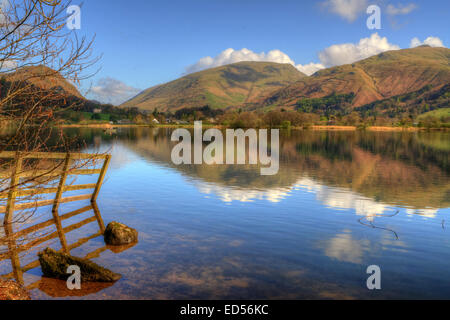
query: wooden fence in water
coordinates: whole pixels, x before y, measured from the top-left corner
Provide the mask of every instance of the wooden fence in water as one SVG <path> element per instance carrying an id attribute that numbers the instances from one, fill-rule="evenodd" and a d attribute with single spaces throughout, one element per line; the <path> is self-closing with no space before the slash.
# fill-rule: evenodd
<path id="1" fill-rule="evenodd" d="M 0 261 L 10 258 L 14 273 L 6 276 L 15 278 L 23 284 L 23 273 L 39 266 L 39 261 L 35 261 L 25 266 L 21 267 L 19 254 L 50 240 L 59 237 L 63 251 L 67 253 L 94 238 L 103 234 L 105 227 L 96 203 L 106 173 L 111 159 L 111 155 L 106 155 L 71 153 L 38 153 L 0 152 L 0 159 L 11 159 L 9 169 L 0 170 L 0 178 L 3 182 L 4 187 L 7 191 L 0 194 L 0 200 L 6 201 L 6 206 L 0 206 L 0 214 L 4 214 L 3 223 L 4 237 L 0 237 L 0 243 L 6 243 L 9 251 L 0 255 Z M 32 226 L 22 230 L 14 231 L 14 216 L 17 211 L 39 208 L 43 206 L 52 206 L 52 219 Z M 67 244 L 65 234 L 95 221 L 99 223 L 100 231 L 86 239 L 82 239 L 71 245 Z M 60 161 L 61 165 L 46 169 L 38 169 L 26 170 L 23 166 L 24 160 L 31 160 Z M 30 241 L 24 245 L 17 245 L 17 239 L 21 238 L 50 226 L 56 224 L 56 232 Z M 91 205 L 59 216 L 59 209 L 60 204 L 82 200 L 91 200 Z M 41 179 L 49 178 L 58 181 L 57 187 L 45 187 L 31 188 L 21 180 L 37 177 Z M 97 182 L 92 184 L 66 185 L 68 176 L 98 175 Z M 90 210 L 94 210 L 94 216 L 67 227 L 62 226 L 62 221 L 79 215 Z M 103 161 L 101 168 L 88 169 L 84 165 L 80 168 L 72 167 L 74 161 Z M 31 201 L 22 201 L 23 197 L 39 195 L 53 195 L 52 199 Z M 64 192 L 83 190 L 93 189 L 93 193 L 67 197 L 63 197 Z"/>
<path id="2" fill-rule="evenodd" d="M 0 212 L 5 214 L 4 222 L 9 224 L 15 211 L 52 205 L 53 211 L 57 210 L 60 204 L 74 201 L 90 199 L 96 201 L 111 159 L 111 155 L 104 155 L 72 153 L 32 153 L 10 152 L 0 152 L 0 159 L 14 159 L 10 170 L 5 172 L 0 172 L 0 179 L 10 179 L 10 186 L 8 192 L 0 193 L 0 200 L 6 199 L 6 206 L 0 206 Z M 34 177 L 44 178 L 53 177 L 60 177 L 58 188 L 40 188 L 34 189 L 20 188 L 22 178 L 31 178 Z M 56 166 L 48 170 L 23 170 L 23 161 L 26 159 L 34 159 L 57 160 L 64 161 L 62 168 Z M 69 175 L 93 175 L 95 174 L 99 175 L 97 182 L 93 184 L 76 185 L 66 186 L 66 180 Z M 105 160 L 101 169 L 77 169 L 71 167 L 71 163 L 77 160 Z M 30 202 L 16 205 L 16 202 L 19 197 L 30 195 L 53 194 L 55 195 L 54 199 Z M 62 197 L 63 193 L 68 191 L 85 190 L 88 189 L 94 189 L 93 193 L 78 196 L 66 197 Z"/>

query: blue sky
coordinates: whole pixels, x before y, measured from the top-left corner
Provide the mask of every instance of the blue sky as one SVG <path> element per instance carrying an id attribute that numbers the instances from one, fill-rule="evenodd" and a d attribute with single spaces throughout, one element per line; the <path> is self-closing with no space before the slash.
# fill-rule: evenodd
<path id="1" fill-rule="evenodd" d="M 323 0 L 311 1 L 289 0 L 186 0 L 182 1 L 174 0 L 155 1 L 151 0 L 93 0 L 85 2 L 74 0 L 73 4 L 82 4 L 81 29 L 76 31 L 79 35 L 96 36 L 93 53 L 104 55 L 98 65 L 102 70 L 90 80 L 93 87 L 88 97 L 117 104 L 143 89 L 178 78 L 186 73 L 240 60 L 263 60 L 292 63 L 304 72 L 312 73 L 320 68 L 345 63 L 387 50 L 410 47 L 412 38 L 416 38 L 414 45 L 425 43 L 437 46 L 448 46 L 450 42 L 449 32 L 450 28 L 450 4 L 448 0 L 373 0 Z M 366 9 L 370 4 L 377 4 L 381 10 L 381 30 L 368 30 L 366 23 L 367 18 Z M 235 49 L 219 56 L 225 49 Z M 208 59 L 198 60 L 209 56 L 213 59 Z M 241 51 L 244 47 L 250 51 Z"/>

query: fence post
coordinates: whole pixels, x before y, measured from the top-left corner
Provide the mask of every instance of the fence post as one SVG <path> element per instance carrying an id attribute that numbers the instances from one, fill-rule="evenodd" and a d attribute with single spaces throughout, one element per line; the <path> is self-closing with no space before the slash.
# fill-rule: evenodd
<path id="1" fill-rule="evenodd" d="M 111 159 L 111 155 L 106 155 L 106 157 L 102 168 L 98 179 L 97 184 L 91 199 L 91 202 L 95 202 L 96 201 L 100 190 L 103 183 L 104 178 L 106 173 L 108 169 L 109 164 Z"/>
<path id="2" fill-rule="evenodd" d="M 102 219 L 100 211 L 96 202 L 97 201 L 92 201 L 92 207 L 96 217 L 97 221 L 99 225 L 100 230 L 103 234 L 105 231 L 105 227 L 103 219 Z"/>
<path id="3" fill-rule="evenodd" d="M 66 159 L 65 159 L 61 177 L 59 183 L 57 191 L 55 196 L 55 200 L 53 206 L 52 211 L 55 212 L 58 210 L 60 203 L 61 198 L 63 193 L 67 178 L 70 167 L 71 161 L 71 157 L 70 153 L 67 153 Z"/>
<path id="4" fill-rule="evenodd" d="M 55 222 L 63 250 L 68 254 L 68 249 L 67 242 L 61 222 L 58 211 L 62 194 L 63 194 L 67 178 L 71 163 L 71 154 L 67 152 L 66 160 L 65 158 L 62 174 L 59 183 L 58 188 L 56 193 L 52 210 L 52 214 Z"/>
<path id="5" fill-rule="evenodd" d="M 11 223 L 13 218 L 14 212 L 15 203 L 17 195 L 17 187 L 20 182 L 20 176 L 22 168 L 22 160 L 21 153 L 17 152 L 14 162 L 14 166 L 12 172 L 10 180 L 10 189 L 8 195 L 7 203 L 5 212 L 4 221 L 4 226 L 5 226 Z"/>
<path id="6" fill-rule="evenodd" d="M 22 161 L 21 153 L 17 152 L 14 162 L 14 166 L 12 172 L 10 180 L 10 187 L 4 219 L 3 224 L 8 244 L 8 248 L 10 252 L 10 256 L 13 269 L 14 276 L 19 283 L 23 283 L 22 269 L 21 270 L 19 257 L 17 251 L 14 235 L 13 221 L 15 205 L 17 194 L 17 187 L 20 182 L 20 176 L 22 169 Z"/>

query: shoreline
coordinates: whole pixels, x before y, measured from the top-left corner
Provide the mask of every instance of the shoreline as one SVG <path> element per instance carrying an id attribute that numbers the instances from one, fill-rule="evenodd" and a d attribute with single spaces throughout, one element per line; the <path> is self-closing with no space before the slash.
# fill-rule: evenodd
<path id="1" fill-rule="evenodd" d="M 194 128 L 193 124 L 182 125 L 168 124 L 158 125 L 136 124 L 65 124 L 63 125 L 58 125 L 55 127 L 64 128 L 83 128 L 106 129 L 129 128 L 141 127 L 152 128 Z M 378 126 L 371 126 L 361 130 L 373 131 L 378 132 L 399 132 L 403 131 L 412 132 L 425 131 L 429 130 L 434 131 L 448 131 L 448 128 L 430 128 L 408 127 L 400 127 Z M 337 126 L 316 125 L 306 128 L 301 127 L 291 127 L 291 129 L 298 130 L 329 131 L 355 131 L 360 130 L 355 126 Z M 230 128 L 222 125 L 203 124 L 203 128 L 216 128 L 223 129 Z"/>
<path id="2" fill-rule="evenodd" d="M 353 126 L 323 126 L 317 125 L 319 126 L 313 126 L 309 129 L 312 130 L 316 130 L 321 131 L 319 130 L 334 131 L 356 131 L 358 130 L 365 131 L 363 130 L 381 132 L 385 131 L 387 132 L 389 131 L 396 132 L 404 131 L 413 132 L 431 130 L 447 130 L 444 128 L 430 128 L 408 127 L 399 127 L 377 126 L 371 126 L 367 127 L 364 129 L 358 129 L 357 127 Z"/>

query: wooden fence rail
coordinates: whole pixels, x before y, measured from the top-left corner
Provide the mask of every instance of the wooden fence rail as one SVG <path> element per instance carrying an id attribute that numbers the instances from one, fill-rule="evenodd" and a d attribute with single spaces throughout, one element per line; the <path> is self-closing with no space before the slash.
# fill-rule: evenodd
<path id="1" fill-rule="evenodd" d="M 0 173 L 0 178 L 11 180 L 8 192 L 0 193 L 0 200 L 6 199 L 6 206 L 0 206 L 0 213 L 5 213 L 4 224 L 11 223 L 14 211 L 34 208 L 52 205 L 54 211 L 58 207 L 60 203 L 64 203 L 89 199 L 94 202 L 97 198 L 100 190 L 111 159 L 110 155 L 85 154 L 73 153 L 32 153 L 10 152 L 0 152 L 0 159 L 13 159 L 13 164 L 10 169 L 5 172 Z M 60 177 L 58 188 L 38 188 L 32 189 L 20 187 L 21 179 L 32 177 Z M 23 170 L 23 160 L 26 159 L 64 160 L 64 165 L 62 169 L 54 168 L 47 170 L 31 170 L 27 171 Z M 94 175 L 99 174 L 98 181 L 94 184 L 87 184 L 66 186 L 66 181 L 68 176 L 79 175 Z M 83 169 L 71 168 L 71 163 L 77 160 L 103 160 L 103 165 L 101 169 Z M 55 196 L 53 200 L 31 201 L 20 204 L 16 204 L 18 198 L 25 196 L 32 195 L 53 194 L 54 192 Z M 93 189 L 93 193 L 78 196 L 68 197 L 62 197 L 63 193 L 69 191 L 86 190 Z"/>

